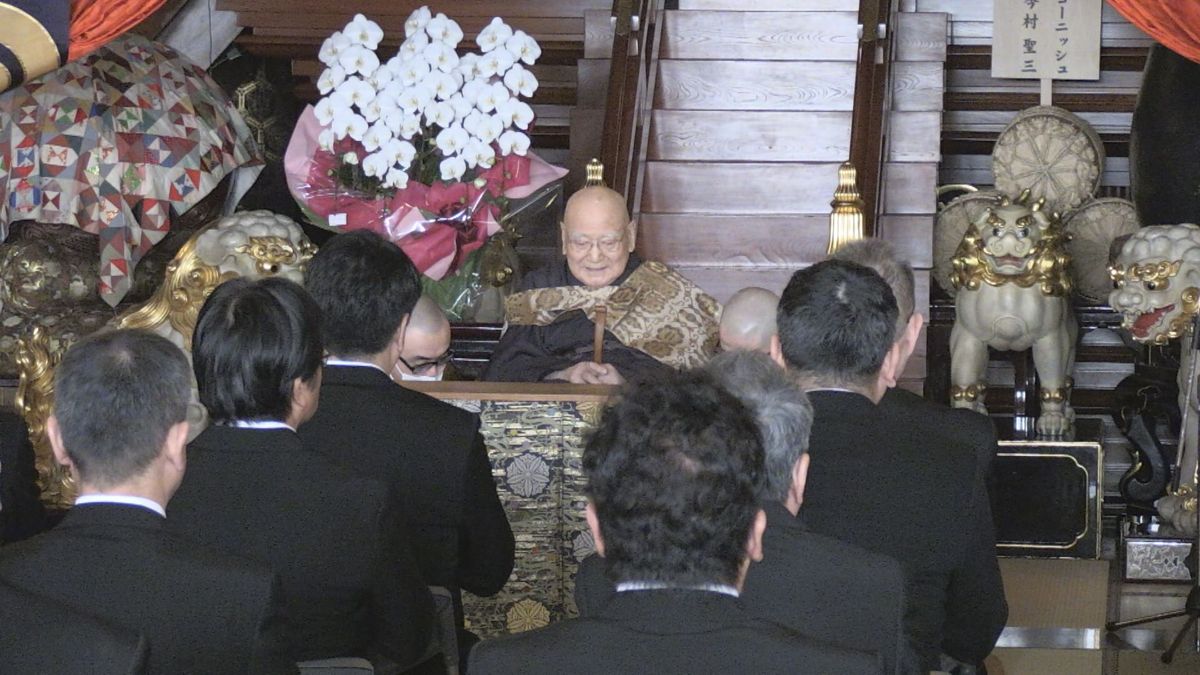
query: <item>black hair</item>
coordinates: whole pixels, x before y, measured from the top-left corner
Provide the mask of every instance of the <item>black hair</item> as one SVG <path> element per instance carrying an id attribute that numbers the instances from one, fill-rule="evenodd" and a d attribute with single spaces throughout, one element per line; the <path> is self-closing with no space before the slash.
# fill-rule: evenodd
<path id="1" fill-rule="evenodd" d="M 628 385 L 617 401 L 604 412 L 596 429 L 587 441 L 582 460 L 589 495 L 598 517 L 609 575 L 616 581 L 658 581 L 672 584 L 735 583 L 746 555 L 745 546 L 760 503 L 758 498 L 764 478 L 764 456 L 758 430 L 748 409 L 706 373 L 697 369 Z"/>
<path id="2" fill-rule="evenodd" d="M 878 373 L 894 339 L 898 312 L 896 300 L 889 286 L 875 271 L 858 264 L 842 260 L 826 260 L 794 273 L 782 294 L 777 312 L 778 333 L 783 356 L 789 368 L 809 374 L 831 383 L 863 384 Z"/>
<path id="3" fill-rule="evenodd" d="M 200 399 L 214 422 L 241 420 L 286 420 L 291 410 L 294 380 L 311 381 L 322 366 L 323 352 L 320 331 L 320 311 L 308 293 L 299 285 L 279 276 L 255 281 L 234 279 L 217 286 L 201 309 L 193 336 L 193 363 Z"/>
<path id="4" fill-rule="evenodd" d="M 324 244 L 308 264 L 305 285 L 321 309 L 323 334 L 327 349 L 338 356 L 369 356 L 382 352 L 396 333 L 405 315 L 412 312 L 421 294 L 420 276 L 410 259 L 399 247 L 370 231 L 360 230 L 336 235 Z"/>
<path id="5" fill-rule="evenodd" d="M 191 388 L 187 359 L 181 349 L 165 338 L 143 330 L 122 329 L 105 331 L 88 336 L 70 348 L 56 369 L 54 411 L 66 450 L 82 481 L 102 487 L 118 485 L 138 476 L 159 456 L 171 427 L 186 420 Z"/>

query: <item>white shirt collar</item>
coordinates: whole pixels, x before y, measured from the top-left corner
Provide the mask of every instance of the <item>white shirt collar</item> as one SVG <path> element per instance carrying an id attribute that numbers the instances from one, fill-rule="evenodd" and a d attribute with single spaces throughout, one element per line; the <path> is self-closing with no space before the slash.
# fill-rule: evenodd
<path id="1" fill-rule="evenodd" d="M 91 504 L 117 504 L 137 506 L 148 509 L 165 518 L 166 514 L 164 507 L 155 501 L 142 497 L 127 495 L 101 494 L 91 494 L 78 497 L 75 501 L 76 506 Z"/>
<path id="2" fill-rule="evenodd" d="M 367 367 L 375 369 L 391 378 L 390 374 L 382 368 L 373 363 L 361 361 L 347 360 L 332 356 L 325 358 L 325 365 L 330 366 L 361 367 Z"/>
<path id="3" fill-rule="evenodd" d="M 860 392 L 845 388 L 833 387 L 814 387 L 816 388 L 807 389 L 805 393 L 820 392 L 836 392 L 856 394 L 862 395 Z"/>
<path id="4" fill-rule="evenodd" d="M 668 589 L 679 589 L 696 590 L 719 593 L 737 598 L 740 594 L 735 587 L 724 584 L 673 585 L 656 581 L 627 581 L 616 584 L 616 592 Z"/>
<path id="5" fill-rule="evenodd" d="M 234 420 L 228 424 L 236 428 L 267 430 L 273 430 L 286 429 L 295 432 L 295 428 L 283 422 L 275 420 Z"/>

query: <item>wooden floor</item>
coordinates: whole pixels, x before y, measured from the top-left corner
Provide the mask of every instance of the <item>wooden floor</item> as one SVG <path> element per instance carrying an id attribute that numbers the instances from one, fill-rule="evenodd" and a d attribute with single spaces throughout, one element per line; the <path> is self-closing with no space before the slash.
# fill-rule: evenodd
<path id="1" fill-rule="evenodd" d="M 1181 625 L 1183 620 L 1168 620 L 1106 636 L 1103 623 L 1108 620 L 1143 616 L 1180 609 L 1190 586 L 1181 584 L 1128 584 L 1120 581 L 1120 570 L 1111 561 L 1003 559 L 1001 563 L 1010 611 L 1009 622 L 994 653 L 987 662 L 990 675 L 1129 675 L 1171 673 L 1200 673 L 1200 656 L 1195 649 L 1195 635 L 1183 646 L 1171 665 L 1162 664 L 1158 656 Z"/>

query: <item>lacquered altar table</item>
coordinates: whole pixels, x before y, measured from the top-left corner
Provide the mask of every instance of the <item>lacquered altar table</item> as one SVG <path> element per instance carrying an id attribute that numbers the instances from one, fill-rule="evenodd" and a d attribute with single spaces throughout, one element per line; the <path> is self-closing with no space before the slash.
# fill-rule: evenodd
<path id="1" fill-rule="evenodd" d="M 584 482 L 580 468 L 584 435 L 595 421 L 604 402 L 615 393 L 616 387 L 543 383 L 411 382 L 406 385 L 480 414 L 482 431 L 500 496 L 516 538 L 516 566 L 505 588 L 493 598 L 480 598 L 463 593 L 467 627 L 485 639 L 539 627 L 578 614 L 573 598 L 575 574 L 579 561 L 593 552 L 593 541 L 584 518 Z"/>

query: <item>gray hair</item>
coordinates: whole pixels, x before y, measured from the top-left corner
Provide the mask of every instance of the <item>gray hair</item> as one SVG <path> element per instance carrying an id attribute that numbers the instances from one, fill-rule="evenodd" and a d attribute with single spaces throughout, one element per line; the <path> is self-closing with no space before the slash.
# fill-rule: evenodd
<path id="1" fill-rule="evenodd" d="M 807 450 L 813 418 L 813 409 L 806 394 L 794 380 L 770 358 L 760 352 L 735 351 L 719 354 L 705 366 L 718 382 L 751 410 L 762 439 L 766 465 L 766 479 L 763 500 L 784 501 L 791 487 L 794 465 Z"/>
<path id="2" fill-rule="evenodd" d="M 175 424 L 185 421 L 191 392 L 191 375 L 188 360 L 180 348 L 161 336 L 143 330 L 113 330 L 90 335 L 70 348 L 56 369 L 54 413 L 60 427 L 64 446 L 82 481 L 104 488 L 118 485 L 140 475 L 160 454 L 169 431 Z"/>
<path id="3" fill-rule="evenodd" d="M 852 241 L 841 246 L 830 258 L 853 262 L 873 270 L 883 278 L 893 292 L 898 309 L 896 334 L 892 340 L 897 340 L 902 336 L 915 309 L 914 283 L 914 273 L 908 262 L 900 259 L 891 243 L 882 239 L 871 238 Z"/>

